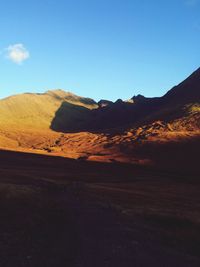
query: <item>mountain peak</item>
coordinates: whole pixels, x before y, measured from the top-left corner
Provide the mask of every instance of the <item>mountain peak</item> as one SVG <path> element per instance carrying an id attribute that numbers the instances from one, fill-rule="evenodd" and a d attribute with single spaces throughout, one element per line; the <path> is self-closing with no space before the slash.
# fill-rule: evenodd
<path id="1" fill-rule="evenodd" d="M 191 74 L 191 75 L 178 85 L 174 87 L 164 95 L 164 99 L 172 101 L 174 103 L 189 103 L 196 102 L 200 100 L 200 68 L 198 68 L 198 69 Z"/>
<path id="2" fill-rule="evenodd" d="M 142 95 L 140 94 L 137 95 L 132 97 L 131 99 L 133 103 L 143 102 L 146 98 Z"/>
<path id="3" fill-rule="evenodd" d="M 76 95 L 68 91 L 66 91 L 62 89 L 52 89 L 54 90 L 49 90 L 45 92 L 45 94 L 50 95 L 55 97 L 64 98 L 70 96 L 76 96 Z"/>
<path id="4" fill-rule="evenodd" d="M 114 103 L 113 102 L 108 100 L 103 99 L 99 101 L 98 104 L 99 107 L 105 107 L 110 105 Z"/>

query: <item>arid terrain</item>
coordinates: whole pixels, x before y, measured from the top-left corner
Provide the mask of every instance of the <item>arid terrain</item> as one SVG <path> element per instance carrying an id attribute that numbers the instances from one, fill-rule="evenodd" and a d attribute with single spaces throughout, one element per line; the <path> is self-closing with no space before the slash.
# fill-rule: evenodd
<path id="1" fill-rule="evenodd" d="M 176 158 L 178 168 L 180 163 L 183 167 L 187 163 L 195 169 L 196 158 L 187 153 L 187 149 L 191 146 L 194 154 L 198 153 L 198 142 L 200 134 L 200 68 L 184 81 L 184 82 L 173 88 L 165 95 L 159 98 L 146 98 L 140 95 L 134 97 L 128 101 L 119 100 L 114 103 L 104 100 L 97 102 L 89 98 L 80 97 L 62 90 L 47 91 L 45 94 L 32 94 L 28 93 L 9 97 L 5 99 L 0 100 L 0 148 L 46 154 L 59 155 L 70 158 L 109 162 L 115 161 L 122 162 L 136 163 L 144 165 L 157 165 L 166 166 L 167 169 L 174 168 L 174 159 Z M 174 156 L 181 145 L 184 153 L 184 163 L 180 157 Z M 163 151 L 167 151 L 168 147 L 174 149 L 170 152 L 169 162 L 166 162 L 166 157 Z"/>
<path id="2" fill-rule="evenodd" d="M 77 160 L 15 152 L 1 151 L 0 156 L 0 172 L 1 176 L 0 187 L 1 192 L 0 265 L 5 267 L 18 266 L 42 267 L 59 266 L 155 266 L 200 266 L 199 248 L 200 244 L 199 187 L 199 176 L 173 172 L 161 171 L 128 164 L 112 163 L 102 163 L 82 161 Z"/>
<path id="3" fill-rule="evenodd" d="M 107 100 L 96 102 L 89 98 L 80 97 L 62 90 L 54 90 L 41 94 L 33 94 L 29 93 L 13 96 L 0 100 L 0 209 L 1 215 L 0 226 L 0 267 L 56 267 L 73 266 L 98 267 L 164 266 L 169 267 L 200 266 L 200 198 L 199 194 L 200 182 L 199 154 L 200 144 L 200 68 L 184 81 L 170 90 L 163 97 L 149 98 L 139 95 L 126 101 L 118 100 L 114 103 Z"/>

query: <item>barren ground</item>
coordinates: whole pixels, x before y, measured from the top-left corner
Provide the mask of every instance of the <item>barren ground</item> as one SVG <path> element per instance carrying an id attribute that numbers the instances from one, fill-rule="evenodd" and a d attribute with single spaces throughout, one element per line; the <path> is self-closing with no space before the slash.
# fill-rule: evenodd
<path id="1" fill-rule="evenodd" d="M 200 185 L 198 173 L 189 173 L 169 172 L 126 164 L 85 162 L 84 161 L 15 152 L 0 151 L 0 210 L 1 214 L 0 227 L 0 267 L 46 267 L 83 266 L 87 267 L 120 266 L 174 266 L 178 267 L 191 266 L 200 266 L 200 204 L 199 189 Z"/>

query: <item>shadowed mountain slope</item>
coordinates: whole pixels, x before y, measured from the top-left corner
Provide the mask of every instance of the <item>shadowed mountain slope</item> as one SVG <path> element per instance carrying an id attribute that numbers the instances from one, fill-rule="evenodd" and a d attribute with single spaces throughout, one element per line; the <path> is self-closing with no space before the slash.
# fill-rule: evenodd
<path id="1" fill-rule="evenodd" d="M 200 69 L 199 69 L 183 82 L 170 90 L 167 94 L 159 98 L 147 98 L 140 95 L 134 97 L 129 101 L 118 100 L 114 103 L 104 100 L 97 104 L 94 100 L 77 96 L 61 90 L 48 91 L 43 94 L 25 94 L 14 96 L 0 100 L 0 148 L 41 153 L 46 153 L 84 160 L 103 161 L 110 162 L 117 161 L 148 165 L 156 164 L 162 166 L 178 168 L 184 163 L 184 168 L 199 169 L 196 156 L 199 152 L 200 120 Z M 180 160 L 177 166 L 172 165 L 178 161 L 172 155 L 178 156 Z M 166 160 L 166 150 L 168 154 L 171 160 Z M 177 149 L 181 151 L 180 155 L 175 153 Z M 192 155 L 190 146 L 194 152 Z M 181 156 L 183 151 L 184 158 Z"/>
<path id="2" fill-rule="evenodd" d="M 200 68 L 193 73 L 185 80 L 177 86 L 174 87 L 169 91 L 167 93 L 163 98 L 166 102 L 175 104 L 186 104 L 194 102 L 199 102 L 200 100 Z"/>
<path id="3" fill-rule="evenodd" d="M 5 99 L 0 100 L 0 128 L 10 128 L 10 127 L 19 129 L 40 129 L 42 130 L 49 129 L 57 111 L 58 111 L 61 106 L 65 106 L 65 113 L 69 117 L 63 121 L 67 122 L 71 125 L 76 119 L 81 120 L 81 116 L 85 117 L 89 110 L 97 107 L 96 102 L 91 99 L 77 96 L 71 93 L 60 90 L 55 90 L 53 91 L 48 91 L 43 94 L 33 94 L 27 93 L 19 95 L 12 96 Z M 63 119 L 62 114 L 58 113 L 62 116 Z"/>
<path id="4" fill-rule="evenodd" d="M 187 115 L 194 105 L 198 105 L 200 101 L 200 68 L 184 81 L 170 90 L 167 94 L 162 97 L 152 98 L 147 98 L 141 95 L 135 96 L 128 102 L 120 100 L 113 103 L 111 101 L 103 100 L 98 103 L 91 99 L 77 96 L 71 93 L 60 90 L 48 91 L 43 94 L 30 94 L 28 93 L 20 95 L 12 96 L 8 98 L 0 100 L 0 128 L 5 127 L 11 127 L 24 129 L 28 128 L 45 129 L 51 129 L 58 132 L 85 131 L 104 131 L 113 128 L 117 128 L 134 126 L 150 123 L 157 120 L 163 120 L 167 122 Z"/>
<path id="5" fill-rule="evenodd" d="M 86 126 L 91 116 L 91 110 L 83 106 L 75 105 L 64 101 L 56 112 L 54 117 L 51 123 L 51 129 L 55 131 L 62 132 L 71 132 L 82 131 L 87 130 Z"/>
<path id="6" fill-rule="evenodd" d="M 190 115 L 192 110 L 196 109 L 196 113 L 199 109 L 197 108 L 200 103 L 200 69 L 196 71 L 184 81 L 170 90 L 167 94 L 162 97 L 151 98 L 147 98 L 141 95 L 135 96 L 128 102 L 118 101 L 113 104 L 106 106 L 102 109 L 97 109 L 92 111 L 93 115 L 93 121 L 89 124 L 91 124 L 94 130 L 115 128 L 122 127 L 138 126 L 144 124 L 151 123 L 157 120 L 162 120 L 166 122 Z"/>

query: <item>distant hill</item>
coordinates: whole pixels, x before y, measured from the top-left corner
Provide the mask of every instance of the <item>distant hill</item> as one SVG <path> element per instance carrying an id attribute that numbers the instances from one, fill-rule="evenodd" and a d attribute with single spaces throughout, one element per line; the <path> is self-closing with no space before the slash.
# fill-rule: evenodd
<path id="1" fill-rule="evenodd" d="M 27 93 L 13 96 L 0 100 L 0 128 L 5 127 L 11 127 L 23 129 L 49 129 L 51 125 L 53 120 L 58 112 L 58 113 L 63 120 L 63 124 L 68 123 L 71 125 L 74 124 L 79 123 L 82 119 L 86 117 L 90 110 L 98 107 L 97 103 L 93 100 L 88 98 L 80 97 L 71 93 L 60 90 L 54 90 L 41 94 L 37 94 Z M 65 119 L 62 114 L 61 109 L 64 109 L 66 117 Z"/>
<path id="2" fill-rule="evenodd" d="M 72 93 L 61 90 L 56 90 L 48 91 L 42 94 L 37 94 L 27 93 L 13 96 L 0 100 L 0 148 L 24 151 L 30 151 L 38 153 L 46 153 L 84 160 L 89 160 L 113 162 L 113 161 L 128 162 L 138 164 L 151 165 L 156 164 L 160 167 L 179 169 L 181 168 L 186 169 L 198 170 L 198 157 L 200 141 L 200 69 L 199 69 L 181 83 L 173 88 L 162 97 L 148 98 L 141 95 L 137 95 L 126 101 L 119 99 L 115 102 L 106 100 L 102 100 L 97 103 L 93 99 L 77 96 Z"/>
<path id="3" fill-rule="evenodd" d="M 196 106 L 196 111 L 198 106 L 200 103 L 200 69 L 198 69 L 184 81 L 167 92 L 164 96 L 160 97 L 151 98 L 147 98 L 141 95 L 135 96 L 128 101 L 125 102 L 121 100 L 116 101 L 113 105 L 109 105 L 105 106 L 103 110 L 96 109 L 92 111 L 93 115 L 93 121 L 89 124 L 93 125 L 93 129 L 96 130 L 123 127 L 132 125 L 134 126 L 138 126 L 143 124 L 152 123 L 153 121 L 160 120 L 167 122 L 186 116 L 191 112 L 193 106 Z"/>
<path id="4" fill-rule="evenodd" d="M 86 131 L 96 131 L 107 130 L 112 128 L 129 127 L 130 125 L 135 126 L 146 123 L 150 123 L 156 120 L 161 120 L 168 121 L 185 116 L 192 105 L 197 105 L 200 101 L 200 68 L 184 81 L 173 88 L 162 97 L 152 98 L 147 98 L 141 95 L 135 96 L 128 101 L 117 100 L 115 103 L 107 100 L 102 100 L 97 103 L 93 99 L 77 96 L 72 93 L 61 90 L 56 90 L 48 91 L 43 94 L 33 94 L 29 93 L 13 96 L 0 100 L 0 127 L 15 127 L 24 129 L 29 128 L 46 129 L 50 128 L 55 131 L 65 132 Z"/>

